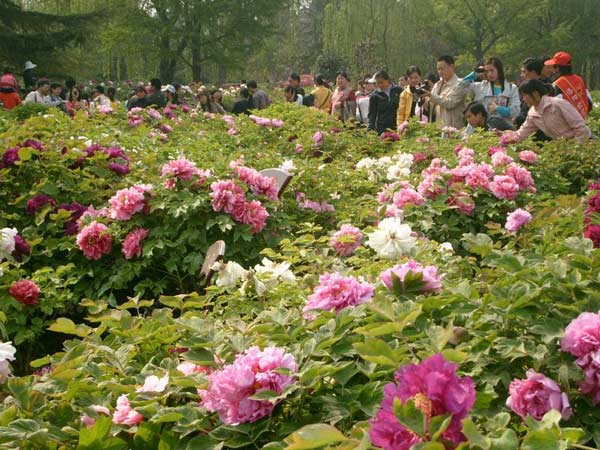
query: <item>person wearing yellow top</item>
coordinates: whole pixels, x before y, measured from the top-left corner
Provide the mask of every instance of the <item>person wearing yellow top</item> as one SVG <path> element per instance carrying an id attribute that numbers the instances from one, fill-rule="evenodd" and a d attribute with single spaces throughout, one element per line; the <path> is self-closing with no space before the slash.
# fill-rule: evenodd
<path id="1" fill-rule="evenodd" d="M 415 115 L 415 111 L 419 100 L 418 96 L 417 89 L 421 81 L 421 70 L 416 66 L 411 66 L 407 71 L 406 75 L 408 82 L 408 84 L 402 92 L 400 96 L 399 105 L 397 112 L 397 126 L 399 127 L 411 117 Z"/>
<path id="2" fill-rule="evenodd" d="M 322 75 L 317 75 L 315 78 L 315 84 L 316 88 L 311 93 L 314 97 L 314 102 L 313 106 L 319 110 L 323 112 L 329 113 L 331 109 L 332 98 L 332 94 L 328 86 L 326 81 Z"/>

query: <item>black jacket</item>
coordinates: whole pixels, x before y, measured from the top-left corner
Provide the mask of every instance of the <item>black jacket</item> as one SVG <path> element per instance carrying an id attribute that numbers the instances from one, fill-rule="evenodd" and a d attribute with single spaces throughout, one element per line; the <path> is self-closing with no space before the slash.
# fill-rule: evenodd
<path id="1" fill-rule="evenodd" d="M 385 92 L 378 90 L 372 93 L 369 102 L 369 121 L 368 130 L 374 130 L 379 134 L 380 134 L 389 129 L 395 130 L 397 126 L 396 119 L 400 96 L 402 89 L 397 86 L 393 86 L 391 89 L 389 98 Z"/>

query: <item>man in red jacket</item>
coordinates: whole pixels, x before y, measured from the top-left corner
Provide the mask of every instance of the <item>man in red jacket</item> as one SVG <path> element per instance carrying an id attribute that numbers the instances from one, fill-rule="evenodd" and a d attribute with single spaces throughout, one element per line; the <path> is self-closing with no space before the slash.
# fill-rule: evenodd
<path id="1" fill-rule="evenodd" d="M 574 106 L 584 119 L 587 119 L 588 113 L 592 108 L 593 104 L 590 93 L 587 89 L 585 82 L 581 77 L 572 73 L 572 59 L 570 54 L 563 51 L 556 53 L 552 59 L 545 61 L 545 65 L 550 66 L 554 66 L 559 75 L 554 84 L 557 97 L 561 97 L 568 101 Z"/>

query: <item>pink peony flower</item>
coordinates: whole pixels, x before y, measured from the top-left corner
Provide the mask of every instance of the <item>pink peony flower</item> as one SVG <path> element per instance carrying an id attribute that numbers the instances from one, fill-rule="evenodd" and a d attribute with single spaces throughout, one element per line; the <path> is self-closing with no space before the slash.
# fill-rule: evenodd
<path id="1" fill-rule="evenodd" d="M 492 164 L 495 168 L 496 167 L 504 165 L 507 165 L 513 162 L 513 158 L 508 155 L 503 151 L 500 151 L 496 152 L 491 156 Z"/>
<path id="2" fill-rule="evenodd" d="M 89 259 L 96 260 L 100 259 L 104 255 L 110 253 L 112 248 L 112 239 L 107 227 L 103 224 L 99 223 L 94 220 L 80 231 L 77 236 L 76 241 L 77 245 L 83 252 L 85 257 Z"/>
<path id="3" fill-rule="evenodd" d="M 301 154 L 303 151 L 303 145 L 298 143 L 295 147 L 295 153 L 297 154 Z"/>
<path id="4" fill-rule="evenodd" d="M 600 350 L 600 314 L 587 312 L 583 312 L 565 328 L 565 335 L 561 342 L 561 346 L 562 350 L 570 353 L 574 356 L 578 358 L 582 357 L 590 353 Z"/>
<path id="5" fill-rule="evenodd" d="M 519 186 L 515 180 L 512 176 L 505 175 L 497 176 L 494 176 L 493 180 L 490 184 L 490 188 L 492 192 L 497 198 L 501 199 L 512 200 L 516 198 L 519 190 Z"/>
<path id="6" fill-rule="evenodd" d="M 232 364 L 225 365 L 222 369 L 207 376 L 209 387 L 205 390 L 198 390 L 201 400 L 201 406 L 211 412 L 217 412 L 222 422 L 229 425 L 254 422 L 271 414 L 274 408 L 279 401 L 273 402 L 266 400 L 252 400 L 252 396 L 263 391 L 273 391 L 281 395 L 293 382 L 293 374 L 298 368 L 293 355 L 286 353 L 284 349 L 273 347 L 265 348 L 263 352 L 256 346 L 239 355 Z M 288 372 L 282 374 L 282 369 Z"/>
<path id="7" fill-rule="evenodd" d="M 493 168 L 487 164 L 483 163 L 478 165 L 474 164 L 467 166 L 469 169 L 465 177 L 465 184 L 469 187 L 473 189 L 480 188 L 487 190 L 489 187 L 490 179 L 495 175 Z"/>
<path id="8" fill-rule="evenodd" d="M 396 133 L 391 131 L 384 131 L 380 136 L 381 140 L 388 142 L 396 142 L 400 140 L 400 136 Z"/>
<path id="9" fill-rule="evenodd" d="M 92 427 L 95 423 L 96 422 L 94 418 L 91 417 L 86 414 L 83 414 L 80 418 L 81 422 L 87 426 L 85 427 Z"/>
<path id="10" fill-rule="evenodd" d="M 179 364 L 176 369 L 182 373 L 186 376 L 191 375 L 195 373 L 210 373 L 210 368 L 208 367 L 197 365 L 193 363 L 188 361 L 184 361 Z"/>
<path id="11" fill-rule="evenodd" d="M 524 150 L 519 153 L 519 157 L 521 161 L 531 164 L 535 163 L 537 159 L 537 155 L 534 151 Z"/>
<path id="12" fill-rule="evenodd" d="M 251 226 L 250 232 L 254 234 L 261 232 L 266 225 L 266 222 L 269 216 L 268 212 L 259 200 L 252 200 L 254 201 L 242 203 L 241 213 L 233 212 L 232 214 L 235 220 Z"/>
<path id="13" fill-rule="evenodd" d="M 171 126 L 167 124 L 163 124 L 160 126 L 160 130 L 164 133 L 168 133 L 167 134 L 172 132 L 173 130 L 172 126 Z"/>
<path id="14" fill-rule="evenodd" d="M 345 277 L 337 273 L 326 273 L 320 276 L 320 285 L 315 288 L 312 295 L 309 298 L 303 310 L 305 318 L 311 319 L 313 316 L 309 311 L 318 309 L 328 311 L 333 309 L 338 312 L 347 307 L 354 306 L 370 301 L 374 293 L 374 286 L 366 282 L 359 282 L 355 277 Z"/>
<path id="15" fill-rule="evenodd" d="M 195 163 L 184 158 L 180 158 L 178 159 L 169 161 L 162 166 L 160 176 L 165 177 L 180 179 L 184 181 L 189 181 L 196 176 L 200 176 L 204 173 L 199 169 L 198 169 Z"/>
<path id="16" fill-rule="evenodd" d="M 576 361 L 576 364 L 581 367 L 584 373 L 584 378 L 580 383 L 579 387 L 581 392 L 592 397 L 592 401 L 594 405 L 600 405 L 600 349 L 587 354 Z"/>
<path id="17" fill-rule="evenodd" d="M 19 235 L 14 235 L 14 249 L 11 254 L 11 255 L 16 261 L 21 262 L 22 258 L 31 254 L 31 249 L 29 245 L 26 240 Z"/>
<path id="18" fill-rule="evenodd" d="M 404 214 L 403 215 L 403 210 L 399 208 L 396 205 L 392 204 L 388 204 L 390 205 L 386 205 L 386 207 L 384 215 L 386 217 L 394 217 L 402 219 Z"/>
<path id="19" fill-rule="evenodd" d="M 467 440 L 462 433 L 462 419 L 466 418 L 473 406 L 475 399 L 475 384 L 469 377 L 458 377 L 456 373 L 456 365 L 446 361 L 440 353 L 425 360 L 419 364 L 403 366 L 396 373 L 395 378 L 396 382 L 387 384 L 384 388 L 384 397 L 376 417 L 370 421 L 371 426 L 369 433 L 372 444 L 385 450 L 409 450 L 415 444 L 422 442 L 421 438 L 410 431 L 399 422 L 393 411 L 393 402 L 397 397 L 403 404 L 412 399 L 416 405 L 425 415 L 427 430 L 433 417 L 446 414 L 451 416 L 450 424 L 441 437 L 456 444 Z"/>
<path id="20" fill-rule="evenodd" d="M 413 275 L 421 274 L 421 278 L 424 285 L 419 292 L 424 293 L 438 293 L 441 289 L 441 279 L 442 277 L 437 274 L 437 268 L 434 266 L 423 266 L 414 260 L 410 260 L 403 264 L 397 265 L 381 273 L 380 278 L 388 290 L 394 290 L 393 281 L 394 276 L 397 277 L 404 290 L 404 282 L 406 275 L 410 273 Z"/>
<path id="21" fill-rule="evenodd" d="M 38 302 L 40 291 L 38 287 L 32 280 L 22 279 L 12 284 L 8 292 L 14 299 L 23 305 L 28 306 L 36 305 Z"/>
<path id="22" fill-rule="evenodd" d="M 536 192 L 534 185 L 535 184 L 530 171 L 516 164 L 511 164 L 506 171 L 506 175 L 511 176 L 516 182 L 521 190 L 528 190 L 531 192 Z"/>
<path id="23" fill-rule="evenodd" d="M 123 394 L 118 398 L 117 402 L 117 406 L 112 419 L 113 423 L 118 424 L 128 425 L 129 426 L 136 425 L 143 421 L 144 417 L 139 413 L 131 408 L 127 395 Z"/>
<path id="24" fill-rule="evenodd" d="M 144 194 L 148 191 L 145 186 L 135 185 L 132 188 L 118 190 L 115 195 L 109 200 L 110 206 L 109 214 L 110 218 L 121 221 L 129 220 L 134 214 L 143 210 L 147 205 Z"/>
<path id="25" fill-rule="evenodd" d="M 149 117 L 155 120 L 158 120 L 162 119 L 162 116 L 160 112 L 153 108 L 151 108 L 147 110 L 147 112 Z"/>
<path id="26" fill-rule="evenodd" d="M 239 134 L 237 130 L 234 128 L 229 128 L 228 130 L 228 134 L 234 136 L 238 135 Z"/>
<path id="27" fill-rule="evenodd" d="M 312 139 L 314 145 L 318 147 L 320 147 L 322 144 L 324 140 L 325 135 L 323 132 L 319 131 L 318 131 L 314 133 Z"/>
<path id="28" fill-rule="evenodd" d="M 354 252 L 361 244 L 363 237 L 363 233 L 357 228 L 348 224 L 344 224 L 338 231 L 334 233 L 331 239 L 331 244 L 338 255 L 344 256 L 348 256 L 354 253 Z"/>
<path id="29" fill-rule="evenodd" d="M 139 258 L 142 253 L 142 241 L 148 237 L 149 231 L 143 228 L 138 227 L 129 233 L 124 239 L 122 245 L 122 252 L 124 256 L 127 260 L 133 259 L 135 257 Z"/>
<path id="30" fill-rule="evenodd" d="M 424 197 L 431 199 L 435 199 L 439 195 L 445 192 L 445 186 L 441 177 L 437 175 L 426 175 L 419 184 L 417 188 L 417 192 Z"/>
<path id="31" fill-rule="evenodd" d="M 393 198 L 393 202 L 396 207 L 403 209 L 407 204 L 411 204 L 417 206 L 424 204 L 425 200 L 417 191 L 412 188 L 403 188 L 394 194 Z"/>
<path id="32" fill-rule="evenodd" d="M 524 419 L 528 416 L 532 417 L 536 420 L 541 420 L 546 413 L 551 410 L 556 410 L 560 412 L 564 420 L 568 420 L 571 416 L 572 412 L 567 396 L 553 380 L 533 370 L 528 370 L 526 380 L 513 380 L 510 385 L 509 390 L 510 395 L 506 403 L 509 408 Z"/>
<path id="33" fill-rule="evenodd" d="M 263 175 L 255 169 L 239 165 L 235 169 L 235 171 L 240 180 L 248 185 L 251 189 L 254 195 L 265 195 L 270 200 L 275 201 L 278 199 L 276 182 L 275 178 L 267 177 Z"/>
<path id="34" fill-rule="evenodd" d="M 212 201 L 213 210 L 217 212 L 223 211 L 229 214 L 231 214 L 236 207 L 246 202 L 245 194 L 241 187 L 235 184 L 234 180 L 218 180 L 220 181 L 213 182 L 210 187 L 212 192 L 210 194 Z"/>
<path id="35" fill-rule="evenodd" d="M 468 193 L 463 191 L 454 192 L 453 196 L 448 199 L 447 203 L 452 206 L 456 207 L 462 214 L 468 215 L 472 214 L 472 213 L 475 208 L 475 204 L 472 198 Z"/>
<path id="36" fill-rule="evenodd" d="M 508 214 L 507 219 L 505 226 L 506 230 L 510 232 L 515 232 L 521 228 L 524 225 L 530 222 L 532 218 L 531 214 L 527 211 L 519 208 L 512 212 Z"/>

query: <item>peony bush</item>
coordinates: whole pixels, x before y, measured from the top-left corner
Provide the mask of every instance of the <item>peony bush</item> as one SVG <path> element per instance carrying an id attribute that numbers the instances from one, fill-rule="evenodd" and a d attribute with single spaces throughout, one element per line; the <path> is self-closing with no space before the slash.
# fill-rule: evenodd
<path id="1" fill-rule="evenodd" d="M 412 122 L 382 139 L 350 124 L 344 127 L 316 111 L 277 104 L 257 116 L 239 117 L 199 114 L 184 108 L 104 112 L 71 120 L 56 112 L 5 114 L 0 181 L 0 441 L 5 448 L 183 449 L 206 448 L 287 448 L 482 449 L 593 448 L 598 445 L 600 260 L 595 237 L 598 170 L 593 160 L 596 144 L 499 142 L 494 134 L 475 135 L 464 141 L 458 132 Z M 210 280 L 198 275 L 208 248 L 217 239 L 227 243 L 224 258 L 213 265 Z M 294 174 L 289 187 L 279 196 L 275 181 L 259 172 L 276 166 Z"/>

